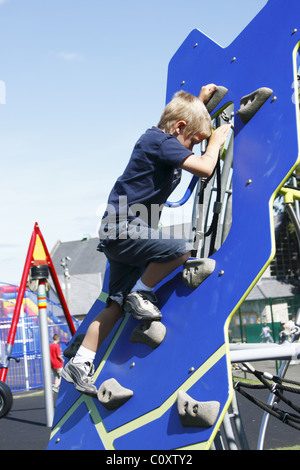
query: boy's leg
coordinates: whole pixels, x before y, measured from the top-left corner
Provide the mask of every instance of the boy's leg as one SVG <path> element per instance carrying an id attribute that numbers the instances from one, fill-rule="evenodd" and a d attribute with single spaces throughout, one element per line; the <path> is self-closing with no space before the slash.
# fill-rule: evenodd
<path id="1" fill-rule="evenodd" d="M 58 389 L 60 385 L 61 379 L 61 369 L 59 369 L 54 372 L 56 372 L 55 377 L 54 387 Z"/>
<path id="2" fill-rule="evenodd" d="M 188 252 L 176 259 L 172 260 L 168 262 L 160 263 L 150 263 L 141 277 L 142 282 L 147 286 L 153 288 L 166 277 L 170 274 L 176 269 L 180 266 L 184 264 L 190 256 L 192 252 Z"/>
<path id="3" fill-rule="evenodd" d="M 108 335 L 115 325 L 118 320 L 122 317 L 122 310 L 120 306 L 117 302 L 112 300 L 109 305 L 102 310 L 93 321 L 90 325 L 85 336 L 82 346 L 96 353 L 99 347 Z"/>
<path id="4" fill-rule="evenodd" d="M 157 300 L 155 295 L 153 292 L 153 288 L 167 276 L 180 266 L 184 264 L 191 254 L 190 251 L 175 259 L 165 262 L 160 263 L 150 262 L 145 271 L 141 277 L 136 283 L 127 297 L 124 306 L 124 310 L 131 313 L 137 320 L 159 320 L 162 316 L 162 315 L 158 308 L 154 305 Z"/>
<path id="5" fill-rule="evenodd" d="M 110 240 L 106 243 L 102 242 L 101 248 L 107 257 L 111 265 L 114 269 L 114 273 L 111 272 L 110 294 L 113 292 L 122 292 L 125 296 L 125 301 L 123 305 L 124 311 L 130 313 L 138 320 L 151 320 L 160 319 L 162 316 L 155 304 L 157 300 L 153 291 L 155 286 L 178 267 L 182 265 L 190 257 L 193 247 L 192 243 L 182 239 L 175 239 L 172 237 L 166 237 L 163 232 L 149 227 L 137 219 L 131 223 L 126 223 L 121 231 L 119 232 L 120 236 L 116 242 Z M 127 270 L 124 275 L 124 266 Z"/>
<path id="6" fill-rule="evenodd" d="M 83 393 L 96 394 L 97 390 L 93 382 L 93 375 L 94 371 L 93 360 L 98 348 L 109 334 L 117 322 L 122 316 L 122 310 L 119 304 L 115 301 L 111 301 L 109 305 L 102 310 L 90 325 L 83 342 L 75 357 L 70 360 L 63 370 L 62 377 L 69 382 L 73 382 L 77 390 Z"/>

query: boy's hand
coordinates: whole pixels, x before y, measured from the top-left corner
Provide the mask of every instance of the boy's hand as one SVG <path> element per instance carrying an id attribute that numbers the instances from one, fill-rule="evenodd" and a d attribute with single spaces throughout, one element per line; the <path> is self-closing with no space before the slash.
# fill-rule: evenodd
<path id="1" fill-rule="evenodd" d="M 229 132 L 231 128 L 231 124 L 224 124 L 219 127 L 214 131 L 213 132 L 209 140 L 210 143 L 215 145 L 216 147 L 217 145 L 220 150 L 222 148 L 227 138 Z"/>
<path id="2" fill-rule="evenodd" d="M 205 104 L 216 90 L 217 86 L 214 84 L 209 84 L 202 87 L 199 95 L 199 99 Z"/>

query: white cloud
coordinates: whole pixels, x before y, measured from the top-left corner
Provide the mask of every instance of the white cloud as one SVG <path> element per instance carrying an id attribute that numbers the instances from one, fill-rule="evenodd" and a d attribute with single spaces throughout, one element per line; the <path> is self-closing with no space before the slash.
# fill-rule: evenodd
<path id="1" fill-rule="evenodd" d="M 77 52 L 69 52 L 63 51 L 58 54 L 58 56 L 61 58 L 66 61 L 72 62 L 73 61 L 77 61 L 82 59 L 82 56 Z M 3 1 L 3 0 L 0 0 L 0 2 Z M 5 1 L 7 0 L 4 0 Z"/>

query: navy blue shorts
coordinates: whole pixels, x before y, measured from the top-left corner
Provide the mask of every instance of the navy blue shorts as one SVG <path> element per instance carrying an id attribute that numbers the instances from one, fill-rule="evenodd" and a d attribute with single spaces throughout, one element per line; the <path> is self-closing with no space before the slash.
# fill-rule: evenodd
<path id="1" fill-rule="evenodd" d="M 158 230 L 153 229 L 146 226 L 135 226 L 123 221 L 118 227 L 117 233 L 117 237 L 101 239 L 97 249 L 104 253 L 108 260 L 110 266 L 109 289 L 109 297 L 108 301 L 115 300 L 122 306 L 125 299 L 130 291 L 142 274 L 147 265 L 151 262 L 158 263 L 164 263 L 176 259 L 192 250 L 193 244 L 183 239 L 176 239 L 169 236 Z"/>

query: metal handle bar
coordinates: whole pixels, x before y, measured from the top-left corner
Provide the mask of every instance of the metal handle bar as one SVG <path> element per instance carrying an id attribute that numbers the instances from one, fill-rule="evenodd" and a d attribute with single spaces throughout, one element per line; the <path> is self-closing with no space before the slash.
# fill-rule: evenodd
<path id="1" fill-rule="evenodd" d="M 177 207 L 181 206 L 187 202 L 191 195 L 199 179 L 198 177 L 194 176 L 193 176 L 189 185 L 183 197 L 179 201 L 175 202 L 166 201 L 166 206 L 171 207 Z"/>

